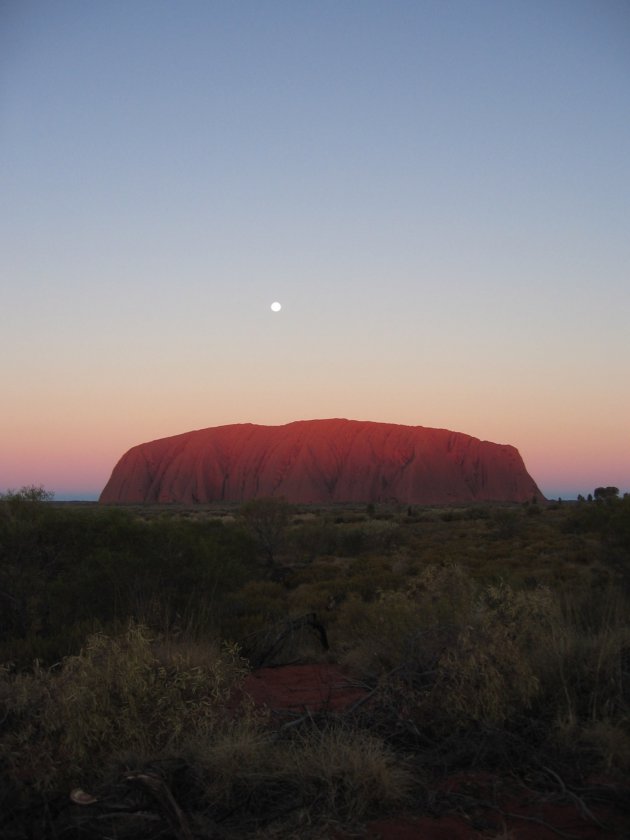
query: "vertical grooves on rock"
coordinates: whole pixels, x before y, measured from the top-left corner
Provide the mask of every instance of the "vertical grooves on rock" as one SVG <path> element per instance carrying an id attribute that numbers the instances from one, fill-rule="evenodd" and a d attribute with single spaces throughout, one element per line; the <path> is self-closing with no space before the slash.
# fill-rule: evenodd
<path id="1" fill-rule="evenodd" d="M 390 501 L 422 504 L 476 501 L 523 501 L 543 497 L 514 447 L 483 441 L 464 434 L 446 430 L 411 426 L 336 419 L 297 422 L 275 427 L 242 424 L 204 429 L 135 446 L 120 459 L 101 495 L 101 502 L 134 502 L 179 501 L 184 502 L 239 501 L 258 496 L 282 495 L 291 501 L 306 503 Z"/>

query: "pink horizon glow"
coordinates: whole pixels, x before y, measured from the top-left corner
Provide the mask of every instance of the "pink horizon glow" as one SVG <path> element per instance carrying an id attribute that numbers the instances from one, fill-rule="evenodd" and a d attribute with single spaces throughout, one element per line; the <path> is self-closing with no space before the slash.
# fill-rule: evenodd
<path id="1" fill-rule="evenodd" d="M 41 485 L 55 492 L 57 499 L 73 494 L 96 498 L 106 483 L 117 461 L 132 446 L 155 439 L 223 423 L 175 427 L 165 424 L 165 434 L 154 421 L 147 425 L 149 434 L 143 434 L 144 429 L 119 429 L 108 437 L 85 432 L 69 436 L 60 431 L 52 438 L 21 441 L 2 459 L 0 492 L 26 485 Z M 618 453 L 609 451 L 604 440 L 588 446 L 588 442 L 573 444 L 562 440 L 562 435 L 551 441 L 551 449 L 545 441 L 536 441 L 531 435 L 521 444 L 512 437 L 476 434 L 475 437 L 513 445 L 518 449 L 530 474 L 547 498 L 554 498 L 558 495 L 568 498 L 590 494 L 596 486 L 613 484 L 620 487 L 621 492 L 628 492 L 629 459 L 621 460 Z M 382 422 L 396 422 L 390 419 L 353 417 L 349 419 L 370 419 Z M 281 425 L 285 420 L 266 422 L 261 425 Z M 460 424 L 453 431 L 472 433 Z M 425 423 L 406 423 L 405 425 L 430 425 Z M 443 429 L 452 427 L 439 424 Z M 292 419 L 314 419 L 300 417 Z"/>

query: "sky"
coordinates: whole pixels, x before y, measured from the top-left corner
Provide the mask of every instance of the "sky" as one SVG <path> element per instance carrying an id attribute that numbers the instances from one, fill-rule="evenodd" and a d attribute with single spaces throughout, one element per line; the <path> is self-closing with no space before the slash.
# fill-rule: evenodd
<path id="1" fill-rule="evenodd" d="M 445 428 L 518 448 L 532 477 L 548 498 L 571 498 L 607 484 L 630 492 L 630 6 L 627 0 L 114 0 L 0 0 L 0 491 L 41 484 L 61 499 L 97 499 L 119 457 L 135 444 L 196 429 L 232 423 L 283 424 L 294 420 L 338 417 Z"/>

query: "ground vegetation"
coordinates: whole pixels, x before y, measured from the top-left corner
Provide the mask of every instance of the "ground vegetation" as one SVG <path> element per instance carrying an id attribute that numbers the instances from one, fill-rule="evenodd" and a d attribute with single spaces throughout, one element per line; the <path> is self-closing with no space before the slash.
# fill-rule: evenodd
<path id="1" fill-rule="evenodd" d="M 519 821 L 490 792 L 444 786 L 446 778 L 497 778 L 540 802 L 558 801 L 579 811 L 585 827 L 603 837 L 624 836 L 630 767 L 630 498 L 596 491 L 590 501 L 429 507 L 400 505 L 290 506 L 278 499 L 239 505 L 120 507 L 55 502 L 43 488 L 24 488 L 0 500 L 0 837 L 13 838 L 258 838 L 359 836 L 368 821 L 391 814 L 464 815 L 479 837 L 519 836 Z M 311 708 L 283 717 L 253 702 L 244 687 L 252 669 L 300 663 L 341 667 L 360 697 L 344 708 Z M 564 832 L 550 817 L 538 816 L 538 829 Z"/>

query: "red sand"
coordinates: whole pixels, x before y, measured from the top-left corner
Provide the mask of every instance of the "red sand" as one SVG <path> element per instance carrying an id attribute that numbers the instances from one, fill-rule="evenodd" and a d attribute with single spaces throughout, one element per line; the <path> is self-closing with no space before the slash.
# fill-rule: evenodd
<path id="1" fill-rule="evenodd" d="M 250 674 L 245 680 L 243 687 L 244 691 L 251 696 L 257 706 L 265 706 L 272 710 L 294 712 L 339 711 L 347 708 L 365 695 L 365 689 L 352 685 L 350 679 L 339 666 L 331 664 L 313 664 L 263 668 Z"/>

